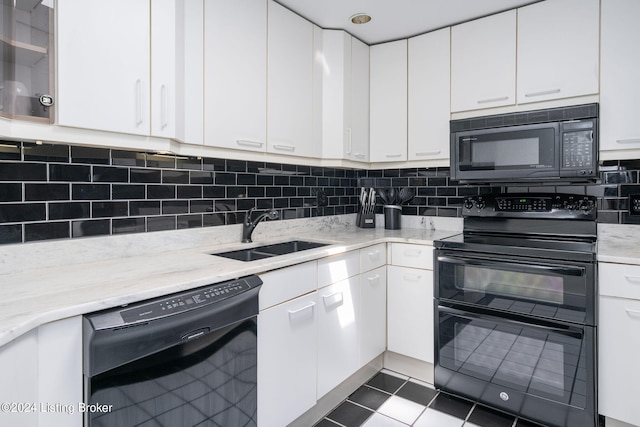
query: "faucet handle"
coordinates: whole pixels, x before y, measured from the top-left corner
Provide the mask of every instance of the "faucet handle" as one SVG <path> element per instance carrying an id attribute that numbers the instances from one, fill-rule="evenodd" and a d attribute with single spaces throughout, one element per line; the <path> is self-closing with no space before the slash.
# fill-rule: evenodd
<path id="1" fill-rule="evenodd" d="M 245 212 L 244 223 L 248 225 L 251 223 L 251 214 L 255 211 L 255 207 L 252 207 Z"/>

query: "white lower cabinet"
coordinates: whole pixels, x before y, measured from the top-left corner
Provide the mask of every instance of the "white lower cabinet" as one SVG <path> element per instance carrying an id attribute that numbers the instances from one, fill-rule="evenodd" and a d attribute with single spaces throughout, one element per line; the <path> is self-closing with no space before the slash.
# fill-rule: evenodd
<path id="1" fill-rule="evenodd" d="M 318 308 L 317 291 L 275 306 L 260 312 L 258 320 L 258 426 L 285 426 L 316 404 L 317 352 L 317 314 Z"/>
<path id="2" fill-rule="evenodd" d="M 434 363 L 433 328 L 433 271 L 428 269 L 405 267 L 390 265 L 388 269 L 387 321 L 388 335 L 387 350 L 430 363 Z M 414 244 L 416 251 L 420 251 L 425 259 L 431 260 L 433 249 Z M 395 264 L 396 260 L 393 255 L 396 250 L 396 244 L 392 244 L 392 256 L 391 263 Z M 408 250 L 408 245 L 401 244 L 402 252 Z"/>
<path id="3" fill-rule="evenodd" d="M 0 426 L 43 427 L 54 427 L 58 426 L 81 427 L 83 423 L 82 414 L 78 410 L 78 403 L 83 401 L 82 353 L 82 325 L 80 315 L 42 325 L 0 348 L 0 376 L 7 387 L 0 388 L 0 402 L 16 405 L 0 412 Z"/>
<path id="4" fill-rule="evenodd" d="M 637 386 L 640 382 L 640 371 L 637 367 L 637 359 L 640 352 L 640 336 L 637 332 L 640 328 L 640 270 L 640 266 L 599 263 L 599 286 L 600 290 L 598 330 L 598 412 L 602 415 L 634 425 L 640 425 L 640 412 L 637 408 Z"/>
<path id="5" fill-rule="evenodd" d="M 386 334 L 387 312 L 386 308 L 387 302 L 387 267 L 383 266 L 359 275 L 360 299 L 361 310 L 358 322 L 359 326 L 359 347 L 360 359 L 359 366 L 363 366 L 384 352 L 386 348 Z"/>
<path id="6" fill-rule="evenodd" d="M 355 276 L 318 290 L 318 369 L 317 398 L 322 397 L 359 369 L 358 334 L 358 319 L 360 307 L 359 282 L 359 277 Z"/>

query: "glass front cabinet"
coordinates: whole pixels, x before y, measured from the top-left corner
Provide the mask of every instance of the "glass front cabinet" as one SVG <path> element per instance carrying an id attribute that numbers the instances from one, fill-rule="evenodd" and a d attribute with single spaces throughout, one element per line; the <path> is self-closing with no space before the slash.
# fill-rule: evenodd
<path id="1" fill-rule="evenodd" d="M 0 0 L 2 5 L 0 12 L 0 53 L 2 60 L 0 71 L 0 116 L 13 119 L 22 119 L 50 123 L 53 119 L 53 106 L 54 102 L 53 91 L 53 0 Z"/>

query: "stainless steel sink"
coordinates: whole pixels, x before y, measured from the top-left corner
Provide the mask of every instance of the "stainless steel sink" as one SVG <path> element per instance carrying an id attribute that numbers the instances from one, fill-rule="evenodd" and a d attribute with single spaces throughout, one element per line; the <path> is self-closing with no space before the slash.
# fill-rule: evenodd
<path id="1" fill-rule="evenodd" d="M 250 248 L 210 254 L 214 255 L 246 262 L 282 255 L 320 247 L 329 245 L 325 243 L 323 243 L 295 240 L 276 244 L 266 245 Z"/>

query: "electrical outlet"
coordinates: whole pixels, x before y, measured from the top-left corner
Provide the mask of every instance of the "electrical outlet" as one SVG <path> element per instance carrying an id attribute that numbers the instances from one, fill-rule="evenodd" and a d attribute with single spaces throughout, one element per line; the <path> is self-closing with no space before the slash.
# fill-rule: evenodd
<path id="1" fill-rule="evenodd" d="M 640 194 L 629 194 L 628 199 L 629 197 L 629 215 L 632 216 L 640 216 Z"/>

